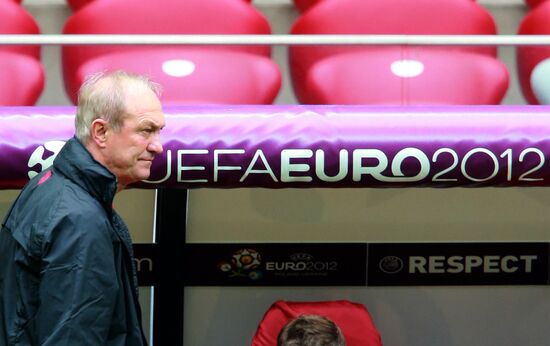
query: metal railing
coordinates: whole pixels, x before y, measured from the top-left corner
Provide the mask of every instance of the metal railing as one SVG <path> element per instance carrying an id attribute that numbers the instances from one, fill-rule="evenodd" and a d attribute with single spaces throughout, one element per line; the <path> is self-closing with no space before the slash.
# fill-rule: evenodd
<path id="1" fill-rule="evenodd" d="M 361 35 L 239 35 L 189 35 L 171 34 L 97 35 L 69 35 L 41 34 L 39 35 L 0 35 L 0 45 L 130 45 L 264 45 L 279 46 L 314 45 L 409 45 L 414 46 L 419 45 L 430 46 L 550 46 L 550 35 Z"/>

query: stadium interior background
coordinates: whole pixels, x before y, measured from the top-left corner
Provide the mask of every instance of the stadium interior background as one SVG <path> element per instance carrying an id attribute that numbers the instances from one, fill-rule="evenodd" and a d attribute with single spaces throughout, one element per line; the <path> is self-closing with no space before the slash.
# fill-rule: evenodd
<path id="1" fill-rule="evenodd" d="M 282 190 L 250 189 L 218 190 L 211 189 L 191 190 L 189 200 L 187 242 L 391 242 L 550 241 L 550 195 L 546 188 L 412 189 L 286 189 Z M 446 286 L 442 287 L 314 287 L 263 288 L 243 287 L 194 287 L 185 289 L 185 346 L 248 345 L 264 312 L 275 300 L 319 300 L 348 299 L 363 303 L 369 310 L 386 346 L 493 345 L 513 345 L 536 346 L 548 344 L 550 337 L 550 288 L 539 286 Z M 152 242 L 154 190 L 130 190 L 119 194 L 115 205 L 130 227 L 135 242 Z M 42 61 L 46 70 L 46 85 L 37 105 L 70 105 L 62 84 L 60 46 L 45 46 L 42 50 Z M 43 34 L 60 34 L 65 21 L 71 13 L 64 0 L 24 0 L 23 4 L 38 22 Z M 500 34 L 516 34 L 518 26 L 528 9 L 522 0 L 479 0 L 493 15 Z M 299 13 L 289 0 L 254 0 L 253 4 L 268 18 L 274 34 L 286 34 Z M 514 47 L 499 47 L 499 57 L 508 67 L 511 79 L 503 105 L 525 105 L 517 82 Z M 289 81 L 285 47 L 274 47 L 273 57 L 283 71 L 283 86 L 276 100 L 277 104 L 296 104 Z M 18 191 L 0 191 L 0 218 L 4 215 Z M 141 288 L 141 300 L 145 312 L 144 323 L 148 330 L 149 321 L 149 288 Z"/>

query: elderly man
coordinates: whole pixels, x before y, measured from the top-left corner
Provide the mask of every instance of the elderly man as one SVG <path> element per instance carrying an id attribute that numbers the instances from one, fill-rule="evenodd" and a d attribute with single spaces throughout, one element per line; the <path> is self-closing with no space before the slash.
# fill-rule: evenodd
<path id="1" fill-rule="evenodd" d="M 77 134 L 65 144 L 50 168 L 41 173 L 27 184 L 8 213 L 0 231 L 0 345 L 53 345 L 57 346 L 90 345 L 118 345 L 137 346 L 146 344 L 141 325 L 137 282 L 130 236 L 127 227 L 111 206 L 115 194 L 129 184 L 145 179 L 149 176 L 153 158 L 163 150 L 159 135 L 166 122 L 158 96 L 159 87 L 145 77 L 119 71 L 91 76 L 81 87 L 75 125 Z"/>

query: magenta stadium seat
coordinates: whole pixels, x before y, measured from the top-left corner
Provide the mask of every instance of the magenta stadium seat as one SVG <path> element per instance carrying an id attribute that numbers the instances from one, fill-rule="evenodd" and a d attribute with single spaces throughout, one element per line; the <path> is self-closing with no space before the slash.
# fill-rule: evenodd
<path id="1" fill-rule="evenodd" d="M 295 6 L 300 12 L 304 12 L 310 8 L 323 0 L 293 0 Z M 362 0 L 358 0 L 360 1 Z"/>
<path id="2" fill-rule="evenodd" d="M 44 84 L 44 73 L 43 68 L 40 62 L 40 46 L 0 46 L 0 106 L 23 106 L 34 105 L 43 90 Z M 0 1 L 0 34 L 40 34 L 39 26 L 28 12 L 15 2 L 9 1 Z"/>
<path id="3" fill-rule="evenodd" d="M 534 8 L 540 4 L 541 4 L 548 1 L 546 0 L 526 0 L 526 3 L 530 6 L 528 7 Z"/>
<path id="4" fill-rule="evenodd" d="M 73 12 L 78 10 L 89 3 L 93 2 L 95 0 L 67 0 L 67 3 Z"/>
<path id="5" fill-rule="evenodd" d="M 123 68 L 138 73 L 147 73 L 163 86 L 164 91 L 161 100 L 166 103 L 272 103 L 280 89 L 281 79 L 279 68 L 271 59 L 271 46 L 182 46 L 97 46 L 63 47 L 62 52 L 65 86 L 70 99 L 75 103 L 77 91 L 86 75 L 93 72 Z M 73 14 L 64 26 L 64 34 L 271 34 L 270 27 L 266 19 L 247 2 L 233 0 L 187 0 L 183 1 L 163 0 L 141 0 L 138 6 L 134 0 L 96 0 Z"/>
<path id="6" fill-rule="evenodd" d="M 301 103 L 318 103 L 330 97 L 331 103 L 365 103 L 369 102 L 399 104 L 466 102 L 475 104 L 486 103 L 499 103 L 508 85 L 508 73 L 503 64 L 496 59 L 496 47 L 463 46 L 457 47 L 426 47 L 388 48 L 373 46 L 315 46 L 294 46 L 289 48 L 289 65 L 295 94 Z M 291 30 L 291 34 L 370 34 L 451 35 L 455 34 L 472 35 L 496 35 L 496 27 L 492 16 L 474 1 L 453 0 L 449 1 L 415 0 L 366 0 L 362 1 L 350 0 L 325 0 L 309 10 L 297 19 Z M 360 90 L 375 90 L 387 81 L 374 78 L 365 78 L 368 73 L 391 78 L 388 84 L 400 88 L 390 93 L 376 92 L 380 95 L 361 95 Z M 443 93 L 431 91 L 440 87 L 445 80 L 447 85 L 461 83 L 451 90 L 456 93 L 463 92 L 469 95 L 441 97 Z M 472 91 L 482 85 L 495 86 L 494 90 L 480 92 Z M 430 86 L 430 90 L 411 90 L 421 86 L 426 87 Z M 480 67 L 487 68 L 490 72 L 479 74 Z M 446 78 L 435 73 L 436 70 L 445 71 Z M 402 71 L 411 68 L 421 73 Z M 343 97 L 348 89 L 352 95 Z M 450 80 L 451 76 L 460 78 L 456 81 Z M 490 82 L 480 78 L 496 79 Z M 368 67 L 364 61 L 370 61 Z M 340 69 L 339 76 L 334 75 Z M 401 91 L 401 97 L 396 99 Z M 459 60 L 466 58 L 470 61 Z"/>
<path id="7" fill-rule="evenodd" d="M 529 104 L 541 104 L 535 95 L 532 82 L 532 74 L 535 69 L 546 60 L 550 58 L 550 47 L 546 46 L 518 46 L 516 51 L 517 53 L 517 67 L 521 89 L 525 98 Z M 518 33 L 521 35 L 550 35 L 550 1 L 546 1 L 530 11 L 520 24 Z M 546 76 L 547 80 L 550 76 Z"/>
<path id="8" fill-rule="evenodd" d="M 78 10 L 84 6 L 92 2 L 98 0 L 66 0 L 69 6 L 73 12 Z M 243 0 L 246 2 L 250 2 L 253 0 Z M 20 2 L 23 0 L 14 0 Z M 118 1 L 116 0 L 107 0 L 110 1 Z M 186 1 L 184 0 L 175 0 L 178 1 Z M 238 1 L 243 1 L 241 0 L 235 0 Z M 136 2 L 134 2 L 135 6 Z"/>
<path id="9" fill-rule="evenodd" d="M 345 300 L 316 302 L 290 302 L 281 300 L 276 302 L 268 309 L 259 325 L 250 346 L 277 346 L 277 335 L 287 322 L 301 315 L 321 315 L 333 321 L 341 330 L 346 340 L 346 346 L 381 346 L 382 343 L 380 335 L 374 324 L 368 311 L 363 305 Z"/>
<path id="10" fill-rule="evenodd" d="M 40 30 L 37 23 L 33 18 L 24 8 L 12 1 L 0 1 L 0 34 L 40 34 Z M 16 52 L 36 57 L 36 59 L 40 59 L 40 46 L 0 46 L 0 51 L 9 51 Z"/>
<path id="11" fill-rule="evenodd" d="M 30 106 L 35 104 L 39 97 L 44 87 L 44 72 L 40 63 L 34 58 L 24 55 L 16 53 L 0 51 L 0 66 L 3 66 L 0 70 L 0 106 Z"/>
<path id="12" fill-rule="evenodd" d="M 313 6 L 321 2 L 322 1 L 330 1 L 328 0 L 293 0 L 293 2 L 295 6 L 300 12 L 304 12 Z M 537 2 L 544 1 L 546 0 L 526 0 L 529 2 Z M 475 0 L 465 0 L 466 1 L 477 1 Z M 357 1 L 364 1 L 362 0 L 354 0 Z M 460 0 L 460 1 L 464 1 L 464 0 Z M 335 0 L 330 0 L 333 1 Z"/>
<path id="13" fill-rule="evenodd" d="M 468 52 L 450 52 L 439 50 L 423 50 L 395 47 L 339 54 L 322 60 L 312 67 L 305 84 L 307 103 L 322 104 L 463 104 L 469 105 L 480 104 L 498 104 L 505 95 L 509 81 L 505 64 L 489 56 Z"/>
<path id="14" fill-rule="evenodd" d="M 183 53 L 181 49 L 168 47 L 155 50 L 120 52 L 102 55 L 81 65 L 77 72 L 77 78 L 82 81 L 87 75 L 101 70 L 107 66 L 111 69 L 124 69 L 131 72 L 138 72 L 157 77 L 155 80 L 160 81 L 163 87 L 162 100 L 166 104 L 189 103 L 202 103 L 239 104 L 251 103 L 260 104 L 269 104 L 275 99 L 281 82 L 281 78 L 276 65 L 272 60 L 252 54 L 235 51 L 225 51 L 218 54 L 199 48 L 188 48 Z M 143 60 L 147 62 L 147 66 L 143 66 Z"/>

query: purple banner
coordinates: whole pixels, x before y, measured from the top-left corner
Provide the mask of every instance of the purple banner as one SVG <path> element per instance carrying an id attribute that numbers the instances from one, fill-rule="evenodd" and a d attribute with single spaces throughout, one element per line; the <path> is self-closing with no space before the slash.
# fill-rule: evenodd
<path id="1" fill-rule="evenodd" d="M 263 187 L 269 188 L 350 187 L 431 187 L 550 186 L 550 107 L 538 106 L 430 107 L 309 106 L 182 106 L 165 108 L 167 125 L 162 134 L 164 153 L 155 159 L 150 179 L 135 185 L 140 188 L 172 187 L 185 188 L 205 187 L 216 188 Z M 64 142 L 74 134 L 74 107 L 0 107 L 0 189 L 20 188 L 33 176 L 50 165 Z"/>

